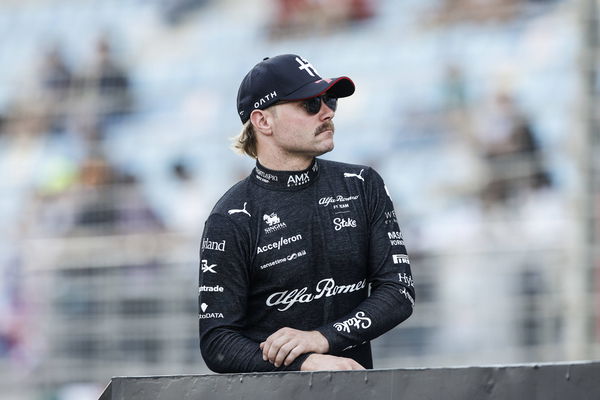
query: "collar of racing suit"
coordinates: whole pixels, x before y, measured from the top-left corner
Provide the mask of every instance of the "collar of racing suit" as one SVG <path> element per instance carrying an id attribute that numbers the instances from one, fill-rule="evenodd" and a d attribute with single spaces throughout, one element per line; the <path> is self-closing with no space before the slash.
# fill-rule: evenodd
<path id="1" fill-rule="evenodd" d="M 319 171 L 318 160 L 315 158 L 311 164 L 307 169 L 299 171 L 282 171 L 269 169 L 261 165 L 258 160 L 252 173 L 252 177 L 255 182 L 262 186 L 274 189 L 283 190 L 292 190 L 302 188 L 308 186 L 314 182 L 318 176 Z"/>

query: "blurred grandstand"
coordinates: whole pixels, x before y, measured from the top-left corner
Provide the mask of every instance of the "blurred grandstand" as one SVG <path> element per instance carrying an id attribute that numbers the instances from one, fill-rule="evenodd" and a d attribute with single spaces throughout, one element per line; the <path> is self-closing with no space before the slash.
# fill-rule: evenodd
<path id="1" fill-rule="evenodd" d="M 418 298 L 415 314 L 406 322 L 374 343 L 375 368 L 465 365 L 600 358 L 599 279 L 595 249 L 597 243 L 598 175 L 591 166 L 597 140 L 596 48 L 595 1 L 474 0 L 151 0 L 4 0 L 0 5 L 0 216 L 0 387 L 3 399 L 83 400 L 96 398 L 111 376 L 209 373 L 199 354 L 197 332 L 197 254 L 205 217 L 222 192 L 249 172 L 254 163 L 229 151 L 229 140 L 240 128 L 234 101 L 243 74 L 263 57 L 292 51 L 310 59 L 324 75 L 348 74 L 357 84 L 357 94 L 341 102 L 336 116 L 337 148 L 325 158 L 374 166 L 386 179 L 410 251 Z"/>

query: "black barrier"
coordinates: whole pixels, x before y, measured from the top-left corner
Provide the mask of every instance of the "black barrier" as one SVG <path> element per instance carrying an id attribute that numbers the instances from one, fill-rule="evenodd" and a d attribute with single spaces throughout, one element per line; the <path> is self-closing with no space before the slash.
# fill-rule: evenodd
<path id="1" fill-rule="evenodd" d="M 295 372 L 173 376 L 117 377 L 113 378 L 99 400 L 183 400 L 242 399 L 256 400 L 283 399 L 315 399 L 341 400 L 360 399 L 368 400 L 387 399 L 442 399 L 446 400 L 483 399 L 600 399 L 600 361 L 588 362 L 515 365 L 482 367 L 380 370 L 325 372 Z"/>

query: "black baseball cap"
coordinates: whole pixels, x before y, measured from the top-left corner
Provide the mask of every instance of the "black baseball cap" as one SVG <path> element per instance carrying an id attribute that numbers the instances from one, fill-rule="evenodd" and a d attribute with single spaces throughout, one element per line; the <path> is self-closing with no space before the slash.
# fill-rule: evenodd
<path id="1" fill-rule="evenodd" d="M 293 54 L 285 54 L 272 57 L 267 57 L 253 67 L 243 79 L 238 90 L 237 103 L 238 113 L 242 122 L 246 124 L 252 111 L 256 109 L 264 109 L 282 100 L 290 101 L 301 100 L 321 95 L 326 92 L 338 98 L 352 95 L 356 89 L 352 80 L 345 76 L 326 79 L 321 78 L 313 65 L 304 58 Z"/>

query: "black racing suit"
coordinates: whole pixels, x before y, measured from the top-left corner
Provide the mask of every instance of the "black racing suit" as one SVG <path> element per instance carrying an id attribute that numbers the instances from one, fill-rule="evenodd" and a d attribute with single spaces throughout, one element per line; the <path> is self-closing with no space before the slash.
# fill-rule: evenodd
<path id="1" fill-rule="evenodd" d="M 285 172 L 269 170 L 258 163 L 250 176 L 234 185 L 218 202 L 206 222 L 200 249 L 199 298 L 199 326 L 201 351 L 207 366 L 215 372 L 239 372 L 299 370 L 308 354 L 301 355 L 291 365 L 276 367 L 264 359 L 258 344 L 282 327 L 320 331 L 329 342 L 329 354 L 352 358 L 366 368 L 372 368 L 370 341 L 394 327 L 412 314 L 415 296 L 409 261 L 391 199 L 382 179 L 374 170 L 368 167 L 316 159 L 306 171 Z"/>

